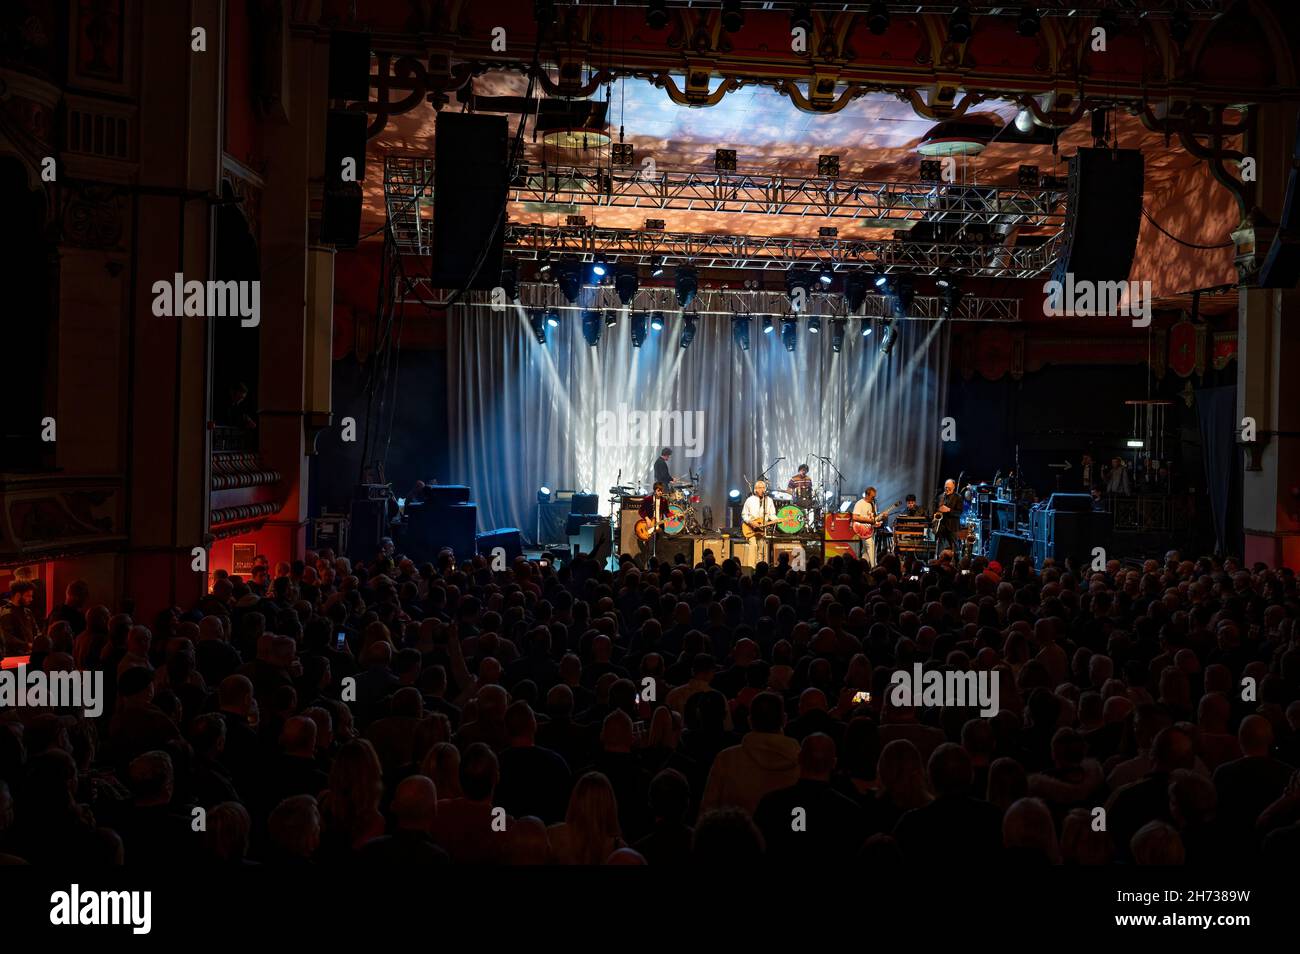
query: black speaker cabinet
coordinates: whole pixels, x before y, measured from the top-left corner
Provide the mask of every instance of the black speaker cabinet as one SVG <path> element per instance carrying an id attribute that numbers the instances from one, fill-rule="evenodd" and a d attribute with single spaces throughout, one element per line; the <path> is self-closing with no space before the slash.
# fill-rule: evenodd
<path id="1" fill-rule="evenodd" d="M 432 279 L 435 287 L 480 290 L 490 290 L 500 285 L 504 224 L 503 211 L 507 193 L 508 133 L 507 117 L 501 115 L 458 113 L 445 110 L 437 113 L 435 141 L 434 204 L 433 220 L 434 248 Z"/>
<path id="2" fill-rule="evenodd" d="M 1293 157 L 1291 170 L 1289 174 L 1278 229 L 1260 270 L 1258 281 L 1260 288 L 1294 288 L 1300 276 L 1300 171 L 1300 114 L 1298 114 L 1296 136 L 1293 145 Z"/>
<path id="3" fill-rule="evenodd" d="M 1140 151 L 1082 148 L 1069 160 L 1069 191 L 1062 250 L 1052 274 L 1053 281 L 1064 282 L 1066 273 L 1071 273 L 1075 281 L 1114 282 L 1127 280 L 1133 259 L 1140 225 L 1144 185 L 1144 160 Z"/>
<path id="4" fill-rule="evenodd" d="M 694 547 L 694 538 L 681 535 L 661 534 L 658 537 L 654 554 L 660 561 L 674 565 L 680 562 L 693 567 Z M 632 551 L 635 556 L 636 551 L 634 547 Z"/>
<path id="5" fill-rule="evenodd" d="M 566 526 L 569 515 L 569 501 L 552 502 L 538 503 L 538 545 L 568 547 Z"/>
<path id="6" fill-rule="evenodd" d="M 459 559 L 476 552 L 477 520 L 477 508 L 475 504 L 458 504 L 442 507 L 427 504 L 412 511 L 403 536 L 403 549 L 408 557 L 419 563 L 434 560 L 443 548 L 450 547 Z"/>
<path id="7" fill-rule="evenodd" d="M 491 557 L 493 550 L 498 547 L 502 548 L 505 552 L 505 558 L 508 566 L 523 553 L 521 533 L 517 528 L 502 528 L 479 534 L 476 538 L 477 553 Z"/>
<path id="8" fill-rule="evenodd" d="M 349 517 L 347 556 L 353 561 L 369 562 L 377 556 L 381 538 L 386 535 L 384 524 L 387 511 L 387 500 L 381 499 L 357 499 L 352 501 Z"/>
<path id="9" fill-rule="evenodd" d="M 1017 556 L 1031 557 L 1031 539 L 1006 532 L 994 532 L 992 536 L 991 558 L 1001 564 L 1006 571 Z"/>
<path id="10" fill-rule="evenodd" d="M 572 514 L 590 515 L 599 513 L 599 496 L 595 494 L 574 493 L 570 501 Z"/>
<path id="11" fill-rule="evenodd" d="M 1058 493 L 1053 493 L 1047 501 L 1047 510 L 1059 512 L 1070 512 L 1075 513 L 1092 511 L 1092 499 L 1090 494 Z"/>
<path id="12" fill-rule="evenodd" d="M 371 48 L 369 34 L 354 31 L 334 30 L 330 32 L 329 45 L 328 76 L 328 98 L 333 99 L 342 99 L 354 101 L 366 101 L 369 97 Z"/>
<path id="13" fill-rule="evenodd" d="M 424 493 L 424 500 L 431 505 L 444 506 L 467 503 L 471 502 L 470 487 L 463 485 L 443 485 L 439 484 L 426 486 Z"/>
<path id="14" fill-rule="evenodd" d="M 612 547 L 609 524 L 608 520 L 588 520 L 576 528 L 576 532 L 570 536 L 570 544 L 576 554 L 588 554 L 602 560 L 609 557 Z"/>

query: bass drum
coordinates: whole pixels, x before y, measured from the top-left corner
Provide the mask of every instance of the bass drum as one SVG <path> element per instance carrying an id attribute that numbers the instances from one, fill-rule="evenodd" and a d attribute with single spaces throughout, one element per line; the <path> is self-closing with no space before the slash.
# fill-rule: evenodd
<path id="1" fill-rule="evenodd" d="M 687 518 L 687 508 L 678 503 L 669 503 L 663 525 L 664 532 L 668 534 L 679 534 L 685 529 Z"/>
<path id="2" fill-rule="evenodd" d="M 777 520 L 776 526 L 779 531 L 786 534 L 796 534 L 803 530 L 807 521 L 805 513 L 803 509 L 793 504 L 788 504 L 779 508 L 776 513 Z"/>

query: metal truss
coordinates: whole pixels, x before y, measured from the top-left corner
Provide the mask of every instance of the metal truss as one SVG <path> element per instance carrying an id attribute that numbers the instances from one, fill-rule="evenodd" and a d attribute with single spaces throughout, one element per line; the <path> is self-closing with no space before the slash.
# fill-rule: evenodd
<path id="1" fill-rule="evenodd" d="M 1122 17 L 1154 17 L 1167 18 L 1182 10 L 1190 19 L 1210 19 L 1222 13 L 1230 5 L 1224 0 L 1041 0 L 1033 5 L 1041 17 L 1095 17 L 1104 9 L 1110 9 Z M 913 14 L 931 8 L 929 12 L 950 13 L 954 4 L 926 3 L 910 2 L 889 2 L 885 5 L 891 14 Z M 869 13 L 874 5 L 868 0 L 836 0 L 818 5 L 818 12 L 831 14 L 843 12 Z M 1015 13 L 1019 6 L 1005 2 L 976 2 L 967 4 L 972 16 L 994 16 Z M 771 10 L 788 11 L 798 5 L 797 0 L 741 0 L 741 7 L 746 10 L 761 11 Z M 559 6 L 611 7 L 644 6 L 644 0 L 560 0 Z M 680 8 L 701 8 L 700 0 L 666 0 L 666 6 Z"/>
<path id="2" fill-rule="evenodd" d="M 505 247 L 510 256 L 523 261 L 569 255 L 587 263 L 599 253 L 622 264 L 691 264 L 701 268 L 786 270 L 793 265 L 829 266 L 836 272 L 865 269 L 880 273 L 902 272 L 932 276 L 942 271 L 969 276 L 1013 278 L 1036 278 L 1049 270 L 1056 256 L 1058 242 L 1055 238 L 1041 245 L 1020 247 L 997 244 L 960 244 L 929 241 L 887 240 L 868 241 L 827 238 L 728 235 L 513 224 L 506 226 Z"/>
<path id="3" fill-rule="evenodd" d="M 861 318 L 865 319 L 944 320 L 941 298 L 916 295 L 906 315 L 896 315 L 891 298 L 875 293 L 867 294 L 861 310 L 850 316 L 843 294 L 832 292 L 812 292 L 803 312 L 795 316 L 801 321 L 816 315 L 824 320 Z M 701 289 L 684 313 L 699 316 L 730 316 L 737 315 L 784 317 L 792 315 L 789 296 L 779 291 L 735 289 Z M 624 308 L 615 291 L 608 286 L 585 285 L 574 303 L 568 301 L 554 282 L 520 282 L 517 305 L 525 309 L 543 309 L 574 313 Z M 983 322 L 1018 322 L 1020 299 L 970 296 L 963 298 L 952 320 Z M 635 312 L 683 313 L 672 287 L 641 287 L 627 307 Z M 417 278 L 401 299 L 405 303 L 435 306 L 450 297 L 451 290 L 432 288 L 427 279 Z M 477 311 L 494 309 L 491 291 L 473 291 L 463 294 L 455 307 Z M 497 304 L 497 310 L 516 306 Z"/>
<path id="4" fill-rule="evenodd" d="M 387 221 L 392 230 L 396 247 L 405 254 L 432 255 L 432 227 L 430 219 L 422 217 L 420 208 L 433 206 L 433 159 L 386 156 L 384 167 L 384 189 Z"/>

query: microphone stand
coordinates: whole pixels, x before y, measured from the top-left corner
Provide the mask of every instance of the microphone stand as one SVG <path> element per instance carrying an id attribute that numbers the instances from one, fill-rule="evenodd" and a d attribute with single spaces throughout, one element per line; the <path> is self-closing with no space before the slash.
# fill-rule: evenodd
<path id="1" fill-rule="evenodd" d="M 774 468 L 777 463 L 778 463 L 787 459 L 783 457 L 778 457 L 769 465 L 767 469 L 760 473 L 755 482 L 759 480 L 766 482 L 768 482 L 767 473 Z"/>

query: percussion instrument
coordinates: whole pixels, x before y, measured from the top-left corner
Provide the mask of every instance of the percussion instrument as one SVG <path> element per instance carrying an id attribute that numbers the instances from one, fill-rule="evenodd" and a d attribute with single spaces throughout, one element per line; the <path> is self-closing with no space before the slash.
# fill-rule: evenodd
<path id="1" fill-rule="evenodd" d="M 803 530 L 807 519 L 805 512 L 802 508 L 793 504 L 788 504 L 778 508 L 776 525 L 778 530 L 786 534 L 795 534 Z"/>
<path id="2" fill-rule="evenodd" d="M 682 532 L 685 528 L 687 520 L 687 508 L 675 502 L 668 505 L 663 528 L 666 534 L 677 534 Z"/>

